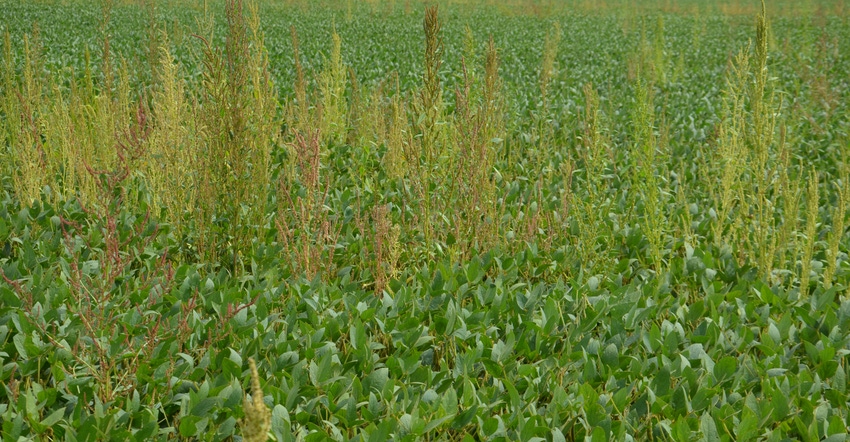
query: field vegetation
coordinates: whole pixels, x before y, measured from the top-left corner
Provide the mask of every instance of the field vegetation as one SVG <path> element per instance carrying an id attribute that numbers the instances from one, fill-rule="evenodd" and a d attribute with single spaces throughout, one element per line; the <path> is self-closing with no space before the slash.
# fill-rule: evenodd
<path id="1" fill-rule="evenodd" d="M 846 440 L 850 427 L 850 239 L 850 23 L 845 1 L 704 1 L 406 0 L 0 1 L 0 424 L 4 441 L 31 440 L 460 440 L 588 441 L 625 440 Z"/>

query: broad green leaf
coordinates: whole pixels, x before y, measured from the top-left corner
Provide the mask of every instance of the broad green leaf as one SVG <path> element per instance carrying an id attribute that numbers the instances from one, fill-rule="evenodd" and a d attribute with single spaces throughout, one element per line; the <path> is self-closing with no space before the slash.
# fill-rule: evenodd
<path id="1" fill-rule="evenodd" d="M 51 414 L 40 422 L 42 426 L 43 425 L 47 427 L 51 427 L 58 423 L 64 416 L 65 410 L 64 408 L 60 408 L 51 413 Z"/>
<path id="2" fill-rule="evenodd" d="M 701 441 L 708 442 L 720 442 L 720 437 L 714 420 L 708 413 L 704 413 L 700 419 L 700 430 L 703 436 Z"/>

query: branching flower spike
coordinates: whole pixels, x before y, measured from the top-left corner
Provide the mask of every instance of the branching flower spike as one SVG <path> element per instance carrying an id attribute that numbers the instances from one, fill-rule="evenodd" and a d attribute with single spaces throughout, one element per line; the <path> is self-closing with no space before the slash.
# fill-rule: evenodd
<path id="1" fill-rule="evenodd" d="M 246 442 L 265 442 L 268 438 L 268 433 L 271 427 L 271 415 L 270 411 L 263 401 L 263 393 L 259 381 L 259 377 L 255 362 L 252 358 L 249 358 L 249 363 L 251 374 L 251 378 L 252 388 L 250 401 L 247 394 L 243 399 L 243 409 L 245 414 L 244 418 L 239 422 L 242 429 L 243 439 Z"/>

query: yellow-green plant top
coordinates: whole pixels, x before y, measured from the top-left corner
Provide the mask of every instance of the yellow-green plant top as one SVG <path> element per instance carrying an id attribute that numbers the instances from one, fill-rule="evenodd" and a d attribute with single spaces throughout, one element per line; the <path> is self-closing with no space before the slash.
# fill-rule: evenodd
<path id="1" fill-rule="evenodd" d="M 268 438 L 268 433 L 271 428 L 271 415 L 270 411 L 263 401 L 263 392 L 259 382 L 259 377 L 255 362 L 253 358 L 249 358 L 249 365 L 251 373 L 251 398 L 246 394 L 243 400 L 243 408 L 245 415 L 240 422 L 244 441 L 249 442 L 265 442 Z"/>

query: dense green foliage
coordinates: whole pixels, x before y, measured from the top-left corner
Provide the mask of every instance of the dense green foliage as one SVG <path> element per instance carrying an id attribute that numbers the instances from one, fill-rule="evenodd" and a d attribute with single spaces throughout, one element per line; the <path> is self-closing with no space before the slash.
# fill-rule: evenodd
<path id="1" fill-rule="evenodd" d="M 8 35 L 0 86 L 0 417 L 4 440 L 245 439 L 252 405 L 243 395 L 260 393 L 271 414 L 270 440 L 287 440 L 845 440 L 850 428 L 850 266 L 847 216 L 850 202 L 850 23 L 833 2 L 791 16 L 768 8 L 767 22 L 745 15 L 684 2 L 683 12 L 621 8 L 613 1 L 595 11 L 558 9 L 549 2 L 518 2 L 515 9 L 445 1 L 436 15 L 415 2 L 333 2 L 311 9 L 297 2 L 259 3 L 262 34 L 255 33 L 249 10 L 225 13 L 225 4 L 181 1 L 155 6 L 0 2 L 0 31 Z M 251 389 L 250 358 L 255 360 L 260 385 Z M 297 59 L 290 27 L 297 31 Z"/>

